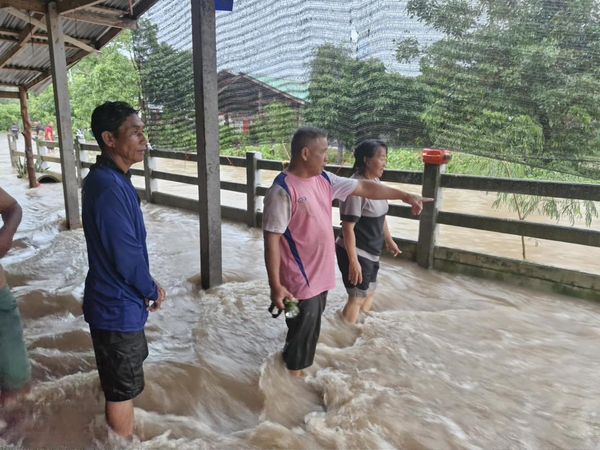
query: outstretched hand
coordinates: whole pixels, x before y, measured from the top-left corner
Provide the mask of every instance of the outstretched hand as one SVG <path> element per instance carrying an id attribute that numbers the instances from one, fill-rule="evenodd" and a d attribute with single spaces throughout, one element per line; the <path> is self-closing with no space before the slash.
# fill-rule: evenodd
<path id="1" fill-rule="evenodd" d="M 411 194 L 409 193 L 404 201 L 406 203 L 412 206 L 411 211 L 414 216 L 419 216 L 423 209 L 423 204 L 434 202 L 434 198 L 422 197 L 416 194 Z"/>

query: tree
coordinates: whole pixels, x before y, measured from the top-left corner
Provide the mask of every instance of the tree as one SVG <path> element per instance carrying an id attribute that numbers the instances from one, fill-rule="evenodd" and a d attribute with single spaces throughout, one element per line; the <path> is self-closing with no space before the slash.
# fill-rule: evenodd
<path id="1" fill-rule="evenodd" d="M 155 147 L 171 150 L 186 150 L 195 149 L 196 145 L 195 126 L 195 103 L 193 79 L 192 51 L 186 50 L 178 50 L 167 44 L 158 42 L 157 33 L 157 26 L 148 21 L 141 21 L 139 29 L 133 33 L 133 46 L 135 59 L 140 75 L 143 98 L 143 108 L 145 112 L 149 138 Z"/>
<path id="2" fill-rule="evenodd" d="M 20 124 L 21 122 L 20 106 L 18 101 L 10 100 L 0 100 L 0 129 L 5 131 L 9 129 L 13 124 Z"/>
<path id="3" fill-rule="evenodd" d="M 447 35 L 422 53 L 421 66 L 424 81 L 429 90 L 423 119 L 434 145 L 498 158 L 506 162 L 495 166 L 501 169 L 499 173 L 487 172 L 493 176 L 528 178 L 534 170 L 533 166 L 598 178 L 600 170 L 584 165 L 583 159 L 600 155 L 600 8 L 595 0 L 408 0 L 408 12 Z M 520 221 L 535 211 L 558 220 L 565 216 L 573 223 L 574 219 L 584 216 L 588 227 L 598 214 L 594 202 L 566 200 L 510 194 L 498 194 L 494 207 L 505 206 L 517 213 Z M 404 42 L 397 55 L 410 57 L 410 46 Z M 511 166 L 507 161 L 521 162 L 529 165 Z M 527 257 L 522 236 L 523 258 Z"/>
<path id="4" fill-rule="evenodd" d="M 595 0 L 409 0 L 407 7 L 409 13 L 446 34 L 446 38 L 434 44 L 424 52 L 421 62 L 424 82 L 429 86 L 427 105 L 422 116 L 434 145 L 473 153 L 484 154 L 582 175 L 598 177 L 600 172 L 588 170 L 581 160 L 600 154 L 600 5 Z M 410 55 L 410 45 L 404 44 L 398 51 L 401 56 Z"/>
<path id="5" fill-rule="evenodd" d="M 274 102 L 265 106 L 263 114 L 259 118 L 250 128 L 250 138 L 259 143 L 270 143 L 285 144 L 289 142 L 297 126 L 297 119 L 296 112 L 290 107 L 284 104 L 278 102 Z"/>
<path id="6" fill-rule="evenodd" d="M 73 125 L 75 129 L 85 129 L 90 127 L 91 115 L 96 106 L 107 101 L 124 101 L 139 109 L 140 91 L 140 84 L 139 75 L 133 62 L 131 53 L 132 45 L 130 32 L 124 32 L 103 49 L 99 54 L 87 56 L 70 71 L 69 90 L 72 102 Z"/>
<path id="7" fill-rule="evenodd" d="M 140 91 L 139 86 L 139 76 L 127 53 L 131 48 L 131 36 L 129 32 L 124 32 L 104 48 L 99 54 L 87 56 L 69 71 L 69 90 L 73 125 L 74 129 L 88 129 L 90 125 L 91 115 L 94 108 L 105 101 L 125 101 L 139 108 Z M 54 104 L 53 88 L 50 86 L 39 94 L 30 96 L 30 114 L 33 120 L 38 120 L 43 123 L 56 122 Z"/>
<path id="8" fill-rule="evenodd" d="M 418 138 L 424 136 L 424 129 L 419 117 L 422 112 L 425 90 L 418 80 L 387 72 L 382 62 L 375 59 L 364 61 L 354 60 L 347 49 L 326 44 L 318 48 L 312 63 L 309 90 L 309 101 L 306 113 L 307 121 L 328 130 L 329 134 L 347 147 L 351 147 L 361 140 L 368 138 L 384 138 L 400 144 L 412 143 Z"/>

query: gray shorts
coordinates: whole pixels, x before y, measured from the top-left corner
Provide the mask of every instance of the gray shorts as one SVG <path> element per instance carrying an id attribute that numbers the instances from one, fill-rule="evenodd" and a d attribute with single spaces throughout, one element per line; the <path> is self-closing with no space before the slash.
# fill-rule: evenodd
<path id="1" fill-rule="evenodd" d="M 365 298 L 372 294 L 375 290 L 377 283 L 377 277 L 380 265 L 378 261 L 373 261 L 358 255 L 358 260 L 361 267 L 362 275 L 363 279 L 361 284 L 355 285 L 351 284 L 349 280 L 349 258 L 346 250 L 340 246 L 336 244 L 336 253 L 338 266 L 342 275 L 343 282 L 347 292 L 352 297 L 356 297 Z"/>

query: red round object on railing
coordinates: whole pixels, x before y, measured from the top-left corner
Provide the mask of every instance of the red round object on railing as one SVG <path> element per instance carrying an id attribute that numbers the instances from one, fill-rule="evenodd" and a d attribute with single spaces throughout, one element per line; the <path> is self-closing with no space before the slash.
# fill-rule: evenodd
<path id="1" fill-rule="evenodd" d="M 424 148 L 422 154 L 422 159 L 425 164 L 436 165 L 440 165 L 447 164 L 451 159 L 452 155 L 449 150 L 434 149 Z"/>

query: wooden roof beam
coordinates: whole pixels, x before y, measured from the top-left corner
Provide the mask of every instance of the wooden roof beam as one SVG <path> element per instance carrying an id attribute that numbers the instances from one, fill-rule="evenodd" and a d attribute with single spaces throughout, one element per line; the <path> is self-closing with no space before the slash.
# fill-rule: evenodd
<path id="1" fill-rule="evenodd" d="M 17 30 L 4 28 L 0 27 L 0 41 L 14 42 L 18 42 L 19 40 L 20 31 Z M 42 45 L 47 46 L 48 35 L 44 34 L 33 34 L 28 43 L 28 45 L 34 44 L 35 45 Z M 82 42 L 89 44 L 93 43 L 88 39 L 78 39 Z M 80 48 L 70 44 L 64 45 L 69 48 Z"/>
<path id="2" fill-rule="evenodd" d="M 47 31 L 46 25 L 42 22 L 36 19 L 31 17 L 27 14 L 12 7 L 8 7 L 7 10 L 10 14 L 22 20 L 43 30 Z M 98 50 L 95 48 L 90 46 L 79 40 L 65 34 L 64 37 L 64 41 L 74 45 L 89 53 L 96 53 Z"/>
<path id="3" fill-rule="evenodd" d="M 40 73 L 44 71 L 44 69 L 35 68 L 31 67 L 26 67 L 10 65 L 5 66 L 0 69 L 2 70 L 27 72 L 31 72 Z"/>
<path id="4" fill-rule="evenodd" d="M 19 99 L 19 92 L 14 92 L 0 91 L 0 98 L 5 99 Z"/>
<path id="5" fill-rule="evenodd" d="M 0 68 L 6 64 L 17 55 L 24 50 L 26 44 L 37 29 L 36 25 L 27 24 L 24 29 L 20 32 L 18 37 L 18 41 L 14 47 L 12 48 L 0 58 Z"/>
<path id="6" fill-rule="evenodd" d="M 59 2 L 57 2 L 57 10 L 59 14 L 63 14 L 68 12 L 72 12 L 74 11 L 101 3 L 106 0 L 62 0 Z"/>
<path id="7" fill-rule="evenodd" d="M 20 10 L 39 12 L 46 13 L 46 1 L 42 0 L 0 0 L 0 8 L 14 7 Z"/>
<path id="8" fill-rule="evenodd" d="M 128 18 L 121 18 L 113 16 L 113 15 L 85 10 L 76 10 L 62 15 L 66 19 L 79 21 L 123 29 L 136 29 L 138 28 L 136 20 Z"/>

